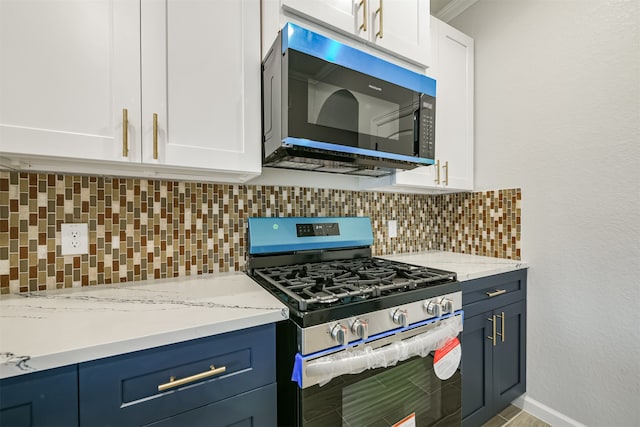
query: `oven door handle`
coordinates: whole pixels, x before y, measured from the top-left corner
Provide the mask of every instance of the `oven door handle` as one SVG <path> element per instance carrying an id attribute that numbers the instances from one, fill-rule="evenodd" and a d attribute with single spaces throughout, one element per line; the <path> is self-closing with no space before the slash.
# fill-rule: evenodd
<path id="1" fill-rule="evenodd" d="M 436 350 L 455 337 L 459 335 L 462 330 L 462 315 L 457 315 L 439 321 L 436 326 L 424 332 L 406 339 L 401 339 L 402 333 L 395 335 L 399 338 L 388 345 L 375 349 L 370 345 L 354 351 L 344 351 L 307 361 L 304 370 L 302 388 L 315 384 L 324 384 L 337 377 L 348 374 L 356 374 L 369 369 L 392 366 L 399 362 L 415 356 L 425 357 L 431 352 Z M 305 379 L 309 380 L 310 384 L 305 384 Z"/>

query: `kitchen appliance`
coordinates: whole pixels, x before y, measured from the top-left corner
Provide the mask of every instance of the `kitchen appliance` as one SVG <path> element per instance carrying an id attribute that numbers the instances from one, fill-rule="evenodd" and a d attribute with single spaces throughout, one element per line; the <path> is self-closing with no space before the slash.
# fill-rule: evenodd
<path id="1" fill-rule="evenodd" d="M 282 29 L 263 62 L 263 166 L 369 176 L 382 176 L 394 173 L 396 169 L 408 169 L 433 164 L 435 155 L 435 106 L 436 84 L 435 80 L 288 22 Z"/>
<path id="2" fill-rule="evenodd" d="M 326 217 L 310 218 L 291 217 L 287 218 L 248 218 L 248 275 L 288 306 L 289 319 L 276 325 L 277 346 L 278 426 L 355 426 L 392 425 L 404 419 L 418 425 L 459 426 L 461 422 L 460 346 L 457 338 L 462 330 L 461 289 L 455 273 L 372 257 L 373 236 L 370 219 L 366 217 Z M 448 364 L 445 374 L 441 368 Z"/>

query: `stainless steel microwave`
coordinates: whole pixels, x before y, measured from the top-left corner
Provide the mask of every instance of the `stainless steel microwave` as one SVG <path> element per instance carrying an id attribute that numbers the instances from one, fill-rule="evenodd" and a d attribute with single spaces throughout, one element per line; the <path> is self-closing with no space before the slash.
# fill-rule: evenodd
<path id="1" fill-rule="evenodd" d="M 435 137 L 436 81 L 430 78 L 296 25 L 288 23 L 282 29 L 262 64 L 263 166 L 369 176 L 381 176 L 391 174 L 397 169 L 408 169 L 433 164 L 435 155 Z"/>

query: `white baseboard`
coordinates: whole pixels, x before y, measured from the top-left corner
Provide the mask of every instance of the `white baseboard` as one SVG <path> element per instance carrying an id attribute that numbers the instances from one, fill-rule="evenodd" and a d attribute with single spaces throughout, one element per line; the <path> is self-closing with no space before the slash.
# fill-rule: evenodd
<path id="1" fill-rule="evenodd" d="M 520 408 L 541 420 L 549 424 L 553 427 L 586 427 L 585 425 L 551 408 L 526 395 L 522 395 L 514 400 L 512 404 Z"/>

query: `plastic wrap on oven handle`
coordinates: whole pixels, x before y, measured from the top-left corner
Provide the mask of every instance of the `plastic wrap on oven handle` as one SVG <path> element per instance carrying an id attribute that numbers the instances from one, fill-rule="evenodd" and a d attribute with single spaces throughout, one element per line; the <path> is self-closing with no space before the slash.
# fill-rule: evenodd
<path id="1" fill-rule="evenodd" d="M 351 352 L 343 352 L 319 358 L 308 363 L 305 370 L 306 374 L 317 379 L 320 385 L 324 385 L 332 379 L 347 374 L 356 374 L 368 369 L 393 366 L 399 362 L 415 356 L 425 357 L 431 352 L 441 347 L 452 338 L 457 337 L 462 330 L 462 316 L 454 316 L 443 320 L 436 327 L 428 331 L 405 340 L 395 342 L 389 345 L 374 350 L 370 346 Z"/>

